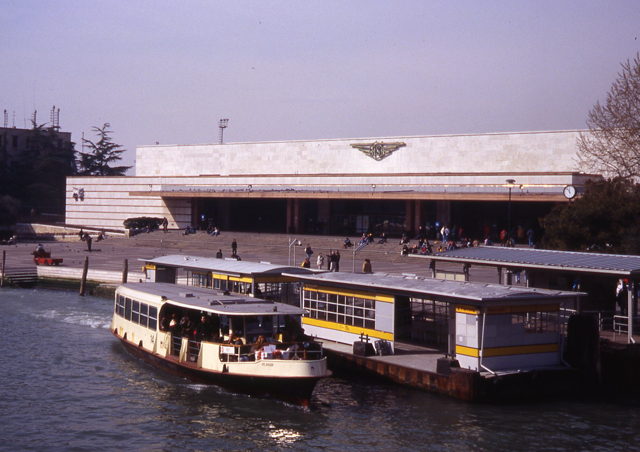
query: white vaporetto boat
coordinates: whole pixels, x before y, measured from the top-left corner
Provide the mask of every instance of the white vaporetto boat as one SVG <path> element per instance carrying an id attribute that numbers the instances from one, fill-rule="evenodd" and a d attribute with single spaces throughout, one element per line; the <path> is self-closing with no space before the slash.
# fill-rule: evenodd
<path id="1" fill-rule="evenodd" d="M 305 336 L 301 326 L 302 309 L 294 306 L 194 287 L 160 283 L 134 283 L 120 285 L 116 291 L 114 313 L 111 330 L 130 353 L 161 369 L 197 382 L 217 384 L 228 389 L 259 396 L 269 396 L 300 405 L 308 405 L 315 385 L 321 379 L 331 375 L 320 344 Z"/>

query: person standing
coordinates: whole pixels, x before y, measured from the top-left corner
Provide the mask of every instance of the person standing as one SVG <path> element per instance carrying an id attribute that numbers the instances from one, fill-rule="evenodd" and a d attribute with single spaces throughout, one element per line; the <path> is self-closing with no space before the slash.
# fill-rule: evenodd
<path id="1" fill-rule="evenodd" d="M 369 273 L 369 274 L 372 273 L 372 266 L 370 260 L 371 259 L 366 258 L 364 261 L 363 265 L 362 272 L 366 274 Z"/>
<path id="2" fill-rule="evenodd" d="M 324 257 L 322 253 L 319 253 L 317 259 L 317 266 L 318 270 L 323 270 L 324 264 Z"/>
<path id="3" fill-rule="evenodd" d="M 334 270 L 335 272 L 339 272 L 339 268 L 340 254 L 338 250 L 336 250 L 334 256 Z"/>
<path id="4" fill-rule="evenodd" d="M 231 245 L 232 251 L 232 257 L 237 257 L 237 242 L 235 238 L 234 238 Z"/>

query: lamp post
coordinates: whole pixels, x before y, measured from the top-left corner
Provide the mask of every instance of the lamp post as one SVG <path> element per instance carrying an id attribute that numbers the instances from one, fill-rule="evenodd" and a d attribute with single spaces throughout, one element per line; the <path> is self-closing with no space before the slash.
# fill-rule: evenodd
<path id="1" fill-rule="evenodd" d="M 510 239 L 511 229 L 511 194 L 513 186 L 514 186 L 515 180 L 511 179 L 506 180 L 509 189 L 508 208 L 508 220 L 507 237 L 507 241 L 511 240 Z"/>
<path id="2" fill-rule="evenodd" d="M 224 130 L 228 125 L 228 123 L 229 119 L 220 119 L 219 122 L 219 144 L 223 144 L 223 134 Z"/>
<path id="3" fill-rule="evenodd" d="M 290 237 L 289 239 L 289 256 L 288 265 L 291 266 L 291 249 L 293 246 L 294 256 L 294 266 L 295 264 L 295 246 L 301 246 L 302 244 L 300 240 L 294 239 L 292 241 Z"/>

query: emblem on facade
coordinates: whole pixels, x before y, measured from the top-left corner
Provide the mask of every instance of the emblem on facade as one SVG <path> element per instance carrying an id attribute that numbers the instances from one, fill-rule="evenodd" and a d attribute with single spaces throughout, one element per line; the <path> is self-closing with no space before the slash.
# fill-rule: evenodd
<path id="1" fill-rule="evenodd" d="M 351 144 L 352 147 L 358 149 L 368 156 L 378 161 L 381 160 L 400 148 L 407 145 L 403 142 L 386 143 L 380 142 L 375 142 L 373 143 L 365 143 Z"/>

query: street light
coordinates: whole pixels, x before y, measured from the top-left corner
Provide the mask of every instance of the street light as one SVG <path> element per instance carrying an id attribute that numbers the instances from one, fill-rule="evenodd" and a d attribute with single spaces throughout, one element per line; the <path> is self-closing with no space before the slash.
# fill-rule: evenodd
<path id="1" fill-rule="evenodd" d="M 220 119 L 219 124 L 219 144 L 223 144 L 223 134 L 224 130 L 228 125 L 228 123 L 229 119 Z"/>
<path id="2" fill-rule="evenodd" d="M 291 240 L 291 238 L 289 238 L 289 256 L 288 265 L 291 266 L 291 249 L 293 246 L 294 252 L 294 263 L 295 261 L 295 246 L 301 246 L 302 244 L 300 240 L 296 239 Z"/>
<path id="3" fill-rule="evenodd" d="M 507 234 L 507 238 L 508 244 L 510 240 L 511 228 L 511 192 L 513 187 L 515 183 L 515 180 L 511 179 L 506 180 L 509 190 L 508 211 L 508 223 Z"/>

